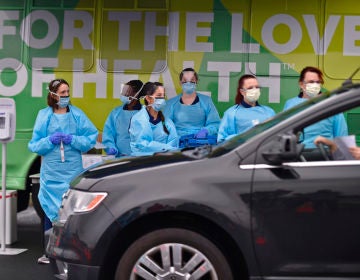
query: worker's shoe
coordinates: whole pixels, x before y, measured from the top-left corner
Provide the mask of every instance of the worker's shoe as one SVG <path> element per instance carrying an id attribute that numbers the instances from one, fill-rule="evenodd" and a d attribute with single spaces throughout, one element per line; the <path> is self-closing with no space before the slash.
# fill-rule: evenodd
<path id="1" fill-rule="evenodd" d="M 45 255 L 41 256 L 39 259 L 38 257 L 37 263 L 40 264 L 49 264 L 50 262 L 49 258 Z"/>

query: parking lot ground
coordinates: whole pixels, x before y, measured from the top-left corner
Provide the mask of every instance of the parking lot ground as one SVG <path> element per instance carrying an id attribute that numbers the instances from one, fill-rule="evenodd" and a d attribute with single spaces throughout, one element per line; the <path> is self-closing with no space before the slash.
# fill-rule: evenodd
<path id="1" fill-rule="evenodd" d="M 17 214 L 17 241 L 10 245 L 6 248 L 27 249 L 26 251 L 16 255 L 0 255 L 0 279 L 33 280 L 50 280 L 55 279 L 51 271 L 50 265 L 42 264 L 37 264 L 37 259 L 43 254 L 43 250 L 41 242 L 41 231 L 40 220 L 33 207 L 29 207 L 28 209 Z"/>

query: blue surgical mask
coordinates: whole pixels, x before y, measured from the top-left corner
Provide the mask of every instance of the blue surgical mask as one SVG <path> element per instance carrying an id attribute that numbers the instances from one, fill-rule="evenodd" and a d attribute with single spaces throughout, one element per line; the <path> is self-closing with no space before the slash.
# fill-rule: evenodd
<path id="1" fill-rule="evenodd" d="M 65 108 L 69 105 L 70 99 L 70 97 L 68 96 L 61 96 L 56 93 L 52 92 L 51 92 L 52 94 L 57 96 L 59 97 L 59 101 L 56 104 L 61 108 Z"/>
<path id="2" fill-rule="evenodd" d="M 120 100 L 124 105 L 129 104 L 131 100 L 130 99 L 129 97 L 122 95 L 120 95 Z"/>
<path id="3" fill-rule="evenodd" d="M 182 88 L 183 92 L 185 92 L 187 94 L 192 94 L 196 89 L 196 83 L 190 82 L 186 82 L 182 84 Z"/>
<path id="4" fill-rule="evenodd" d="M 162 110 L 166 105 L 166 100 L 164 98 L 158 99 L 155 98 L 154 103 L 150 105 L 154 110 L 158 112 Z"/>
<path id="5" fill-rule="evenodd" d="M 61 108 L 66 108 L 68 106 L 70 99 L 70 97 L 68 96 L 66 97 L 60 97 L 59 102 L 56 104 Z"/>

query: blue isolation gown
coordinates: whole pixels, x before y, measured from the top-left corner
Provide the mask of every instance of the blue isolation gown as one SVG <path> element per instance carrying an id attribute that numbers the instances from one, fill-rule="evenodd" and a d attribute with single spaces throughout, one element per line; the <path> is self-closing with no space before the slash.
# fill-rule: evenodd
<path id="1" fill-rule="evenodd" d="M 119 106 L 112 110 L 106 120 L 105 123 L 102 135 L 102 144 L 106 147 L 105 151 L 106 151 L 114 147 L 117 151 L 116 157 L 124 156 L 128 156 L 131 154 L 129 130 L 131 118 L 141 109 L 141 105 L 139 103 L 139 107 L 136 107 L 135 110 L 126 110 L 126 105 Z"/>
<path id="2" fill-rule="evenodd" d="M 233 106 L 226 110 L 220 124 L 218 135 L 218 143 L 231 138 L 248 130 L 254 126 L 275 115 L 275 113 L 273 109 L 267 106 L 263 106 L 258 104 L 258 102 L 256 106 L 251 106 L 244 102 L 240 103 Z"/>
<path id="3" fill-rule="evenodd" d="M 186 135 L 192 134 L 196 134 L 200 130 L 204 128 L 208 130 L 208 135 L 217 135 L 218 129 L 220 122 L 220 118 L 217 110 L 210 97 L 202 94 L 197 93 L 197 97 L 199 98 L 199 102 L 191 105 L 186 105 L 180 102 L 182 94 L 176 96 L 167 101 L 167 105 L 163 111 L 166 118 L 170 118 L 172 120 L 176 127 L 177 132 L 180 137 Z"/>
<path id="4" fill-rule="evenodd" d="M 344 115 L 341 113 L 322 120 L 312 125 L 308 126 L 304 128 L 303 139 L 302 143 L 304 143 L 306 148 L 315 148 L 314 140 L 319 136 L 322 136 L 331 139 L 342 136 L 348 136 L 348 129 L 346 121 Z M 284 110 L 286 110 L 308 100 L 308 99 L 297 96 L 286 101 L 284 106 Z"/>
<path id="5" fill-rule="evenodd" d="M 165 117 L 165 121 L 164 124 L 170 133 L 168 134 L 164 131 L 163 124 L 161 121 L 155 124 L 151 122 L 151 118 L 147 110 L 145 104 L 140 111 L 133 116 L 130 123 L 130 127 L 129 131 L 130 135 L 130 145 L 133 156 L 150 155 L 157 152 L 161 152 L 169 150 L 174 150 L 178 148 L 179 138 L 174 124 L 170 119 Z"/>
<path id="6" fill-rule="evenodd" d="M 79 108 L 69 105 L 69 111 L 65 114 L 54 114 L 52 108 L 48 107 L 39 111 L 34 127 L 32 138 L 28 145 L 29 150 L 42 156 L 40 175 L 40 188 L 38 196 L 41 205 L 47 217 L 53 222 L 57 220 L 58 212 L 63 194 L 68 190 L 71 179 L 78 174 L 83 171 L 82 160 L 82 153 L 86 152 L 95 146 L 98 133 L 97 129 L 87 117 Z M 67 145 L 63 144 L 64 150 L 64 163 L 61 159 L 60 146 L 52 144 L 49 138 L 55 131 L 73 135 L 71 143 Z"/>

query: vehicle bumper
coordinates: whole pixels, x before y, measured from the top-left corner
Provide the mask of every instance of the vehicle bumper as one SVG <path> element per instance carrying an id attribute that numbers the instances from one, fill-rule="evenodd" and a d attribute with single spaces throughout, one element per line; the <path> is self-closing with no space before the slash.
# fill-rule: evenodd
<path id="1" fill-rule="evenodd" d="M 47 243 L 46 254 L 50 259 L 52 264 L 52 268 L 57 279 L 75 280 L 92 280 L 101 278 L 102 265 L 104 265 L 104 260 L 109 249 L 111 249 L 111 241 L 114 237 L 104 232 L 111 226 L 114 219 L 105 207 L 100 206 L 95 211 L 88 215 L 84 214 L 71 216 L 65 224 L 58 222 L 54 223 L 49 236 L 49 242 Z M 114 230 L 118 230 L 116 227 Z"/>

